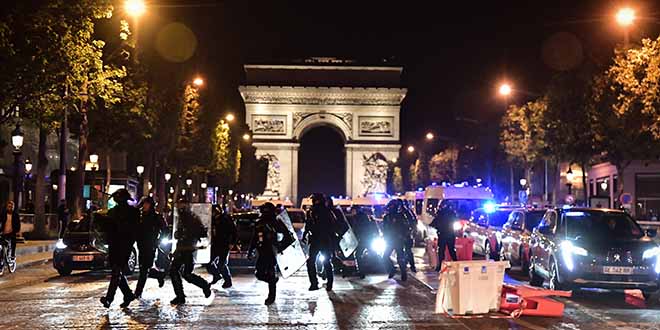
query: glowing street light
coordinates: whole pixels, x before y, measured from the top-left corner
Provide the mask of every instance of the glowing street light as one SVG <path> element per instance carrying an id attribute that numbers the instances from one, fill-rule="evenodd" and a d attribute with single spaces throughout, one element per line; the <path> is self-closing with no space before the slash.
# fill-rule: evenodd
<path id="1" fill-rule="evenodd" d="M 525 187 L 527 184 L 527 179 L 523 178 L 522 177 L 519 181 L 520 185 L 523 187 Z"/>
<path id="2" fill-rule="evenodd" d="M 139 166 L 136 166 L 136 171 L 139 176 L 140 176 L 144 173 L 145 169 L 145 167 L 141 165 L 137 165 Z"/>
<path id="3" fill-rule="evenodd" d="M 29 158 L 27 160 L 26 158 L 25 164 L 25 168 L 26 172 L 31 172 L 31 170 L 33 166 L 33 165 Z"/>
<path id="4" fill-rule="evenodd" d="M 429 141 L 434 139 L 434 134 L 431 132 L 427 132 L 425 136 L 428 141 L 429 139 Z"/>
<path id="5" fill-rule="evenodd" d="M 243 135 L 243 140 L 248 141 L 252 138 L 251 137 L 250 134 L 246 133 Z"/>
<path id="6" fill-rule="evenodd" d="M 502 84 L 501 84 L 498 91 L 500 95 L 505 96 L 509 96 L 512 92 L 512 87 L 508 83 L 504 83 Z"/>
<path id="7" fill-rule="evenodd" d="M 204 80 L 200 77 L 196 77 L 195 79 L 194 77 L 193 83 L 196 87 L 200 87 L 204 85 Z"/>
<path id="8" fill-rule="evenodd" d="M 206 189 L 207 187 L 207 183 L 203 182 L 200 184 L 200 186 L 202 189 Z"/>
<path id="9" fill-rule="evenodd" d="M 133 17 L 138 17 L 143 15 L 146 11 L 146 5 L 144 1 L 140 0 L 126 0 L 124 4 L 124 7 L 127 14 Z"/>
<path id="10" fill-rule="evenodd" d="M 626 7 L 625 7 L 618 10 L 615 16 L 616 20 L 618 24 L 625 27 L 629 26 L 633 24 L 636 18 L 635 12 L 632 8 Z"/>
<path id="11" fill-rule="evenodd" d="M 99 158 L 98 154 L 91 154 L 90 153 L 89 158 L 90 163 L 94 164 L 98 163 L 99 159 Z"/>
<path id="12" fill-rule="evenodd" d="M 236 117 L 232 114 L 230 113 L 226 115 L 225 118 L 227 122 L 232 122 L 235 118 Z"/>
<path id="13" fill-rule="evenodd" d="M 415 151 L 415 147 L 411 145 L 407 147 L 407 150 L 409 153 L 413 153 Z"/>
<path id="14" fill-rule="evenodd" d="M 164 174 L 164 177 L 167 183 L 168 182 L 171 180 L 172 174 L 168 172 Z"/>
<path id="15" fill-rule="evenodd" d="M 192 184 L 193 182 L 193 180 L 189 178 L 187 179 L 186 180 L 186 184 L 189 188 Z"/>

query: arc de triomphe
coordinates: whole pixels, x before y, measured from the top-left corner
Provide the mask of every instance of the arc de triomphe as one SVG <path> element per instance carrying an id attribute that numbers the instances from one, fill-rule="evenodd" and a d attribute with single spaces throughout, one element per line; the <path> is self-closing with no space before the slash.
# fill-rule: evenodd
<path id="1" fill-rule="evenodd" d="M 246 84 L 238 87 L 246 105 L 246 120 L 252 132 L 257 158 L 266 158 L 269 162 L 266 192 L 263 197 L 298 200 L 298 158 L 301 137 L 309 130 L 319 126 L 327 126 L 336 130 L 344 140 L 346 160 L 346 196 L 354 196 L 386 191 L 387 163 L 397 158 L 400 148 L 400 105 L 406 94 L 406 89 L 399 87 L 402 67 L 384 66 L 355 66 L 344 63 L 315 61 L 314 64 L 294 65 L 245 65 Z"/>

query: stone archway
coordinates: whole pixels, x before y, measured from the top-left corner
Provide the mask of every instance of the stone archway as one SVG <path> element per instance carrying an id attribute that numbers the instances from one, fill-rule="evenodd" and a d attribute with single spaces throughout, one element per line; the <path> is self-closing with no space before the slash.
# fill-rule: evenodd
<path id="1" fill-rule="evenodd" d="M 331 125 L 316 125 L 305 130 L 299 139 L 300 146 L 298 154 L 298 175 L 297 179 L 298 193 L 298 201 L 311 194 L 317 192 L 321 192 L 333 196 L 346 195 L 345 175 L 346 167 L 346 158 L 345 141 L 339 130 Z"/>
<path id="2" fill-rule="evenodd" d="M 340 72 L 342 77 L 356 75 L 355 82 L 364 83 L 366 77 L 374 76 L 374 86 L 381 86 L 383 77 L 398 81 L 401 71 L 401 67 L 379 67 L 295 65 L 245 65 L 247 84 L 239 87 L 246 107 L 246 120 L 253 134 L 253 141 L 257 157 L 269 158 L 269 186 L 265 197 L 298 200 L 298 155 L 301 137 L 316 127 L 327 126 L 338 132 L 345 142 L 345 174 L 346 196 L 356 196 L 371 192 L 385 192 L 386 171 L 383 175 L 383 166 L 389 161 L 397 158 L 400 150 L 399 133 L 400 104 L 406 93 L 406 89 L 397 87 L 318 87 L 318 82 L 299 82 L 296 77 L 318 74 L 320 79 L 329 79 Z M 291 86 L 276 86 L 264 77 L 281 83 L 291 76 Z M 351 85 L 349 81 L 340 86 Z"/>

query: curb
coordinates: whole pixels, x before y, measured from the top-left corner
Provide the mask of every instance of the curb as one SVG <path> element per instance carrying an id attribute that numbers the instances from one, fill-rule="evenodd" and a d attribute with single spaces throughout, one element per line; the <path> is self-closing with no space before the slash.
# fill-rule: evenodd
<path id="1" fill-rule="evenodd" d="M 16 268 L 18 269 L 22 269 L 27 268 L 33 266 L 44 264 L 51 263 L 53 259 L 52 256 L 45 259 L 41 259 L 35 260 L 30 261 L 17 264 Z"/>

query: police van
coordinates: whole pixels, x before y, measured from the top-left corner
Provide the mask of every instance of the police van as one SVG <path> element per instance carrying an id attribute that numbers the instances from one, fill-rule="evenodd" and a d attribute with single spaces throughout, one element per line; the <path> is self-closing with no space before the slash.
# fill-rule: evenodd
<path id="1" fill-rule="evenodd" d="M 421 210 L 421 218 L 422 222 L 428 225 L 432 222 L 437 212 L 442 205 L 450 204 L 457 214 L 460 221 L 467 221 L 470 217 L 473 210 L 483 207 L 487 205 L 493 204 L 494 195 L 490 189 L 485 187 L 473 187 L 461 184 L 455 185 L 432 185 L 427 187 L 424 191 L 424 197 Z"/>

